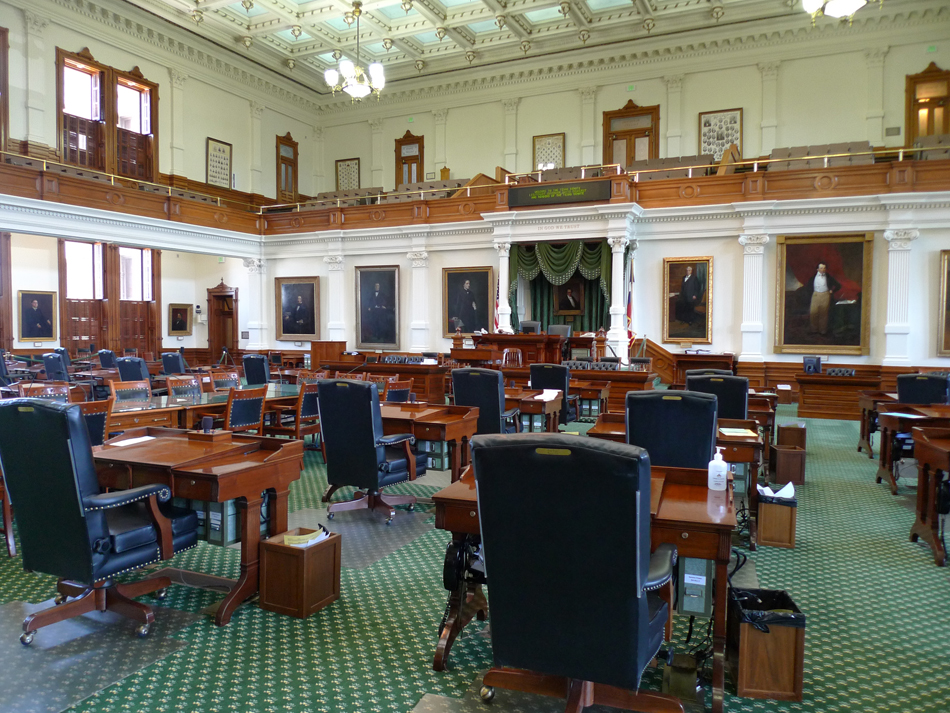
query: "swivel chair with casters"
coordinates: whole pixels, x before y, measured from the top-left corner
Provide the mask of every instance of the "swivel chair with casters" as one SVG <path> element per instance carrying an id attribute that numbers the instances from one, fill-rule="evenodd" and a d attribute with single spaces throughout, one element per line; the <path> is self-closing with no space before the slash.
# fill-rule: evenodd
<path id="1" fill-rule="evenodd" d="M 190 371 L 185 363 L 183 355 L 179 352 L 166 352 L 161 354 L 164 375 L 178 375 L 187 373 Z"/>
<path id="2" fill-rule="evenodd" d="M 523 334 L 540 334 L 541 330 L 541 325 L 540 321 L 528 320 L 520 322 L 520 332 Z"/>
<path id="3" fill-rule="evenodd" d="M 652 463 L 659 466 L 690 468 L 706 468 L 714 453 L 716 439 L 717 417 L 716 411 L 717 397 L 713 394 L 685 391 L 670 392 L 656 391 L 631 391 L 626 394 L 626 443 L 647 449 Z"/>
<path id="4" fill-rule="evenodd" d="M 100 349 L 97 354 L 100 362 L 101 369 L 112 369 L 117 368 L 115 355 L 113 351 L 104 349 Z"/>
<path id="5" fill-rule="evenodd" d="M 947 404 L 950 391 L 950 377 L 933 374 L 904 374 L 896 376 L 898 399 L 899 403 L 916 404 Z"/>
<path id="6" fill-rule="evenodd" d="M 480 434 L 514 433 L 521 431 L 520 408 L 505 409 L 504 381 L 502 372 L 493 370 L 478 368 L 464 368 L 451 370 L 455 405 L 475 407 L 479 408 L 476 432 Z"/>
<path id="7" fill-rule="evenodd" d="M 61 355 L 67 369 L 72 366 L 72 360 L 67 349 L 64 347 L 54 347 L 53 352 Z"/>
<path id="8" fill-rule="evenodd" d="M 718 376 L 709 375 L 707 376 L 689 376 L 686 380 L 686 390 L 710 394 L 714 394 L 718 397 L 717 406 L 717 418 L 744 420 L 748 418 L 748 397 L 749 393 L 748 378 L 729 375 Z"/>
<path id="9" fill-rule="evenodd" d="M 42 356 L 47 381 L 59 381 L 82 387 L 87 387 L 90 395 L 94 400 L 98 396 L 94 380 L 89 379 L 85 380 L 79 380 L 73 379 L 69 372 L 67 361 L 68 355 L 64 355 L 64 350 L 45 354 Z"/>
<path id="10" fill-rule="evenodd" d="M 531 389 L 557 389 L 562 391 L 562 396 L 559 423 L 563 425 L 577 420 L 578 409 L 580 397 L 576 395 L 569 395 L 571 372 L 565 365 L 539 363 L 530 365 Z"/>
<path id="11" fill-rule="evenodd" d="M 550 324 L 548 327 L 548 335 L 561 336 L 565 338 L 565 342 L 562 344 L 561 355 L 562 361 L 570 358 L 570 342 L 568 341 L 572 335 L 572 326 L 568 324 Z"/>
<path id="12" fill-rule="evenodd" d="M 244 373 L 247 386 L 258 386 L 270 383 L 270 371 L 266 356 L 258 354 L 244 354 L 243 359 Z"/>
<path id="13" fill-rule="evenodd" d="M 387 525 L 394 519 L 396 505 L 407 504 L 414 510 L 415 496 L 383 494 L 384 488 L 425 474 L 426 462 L 424 455 L 418 455 L 410 448 L 416 439 L 410 434 L 384 435 L 377 388 L 374 384 L 348 380 L 325 380 L 317 384 L 329 488 L 323 498 L 328 505 L 328 518 L 332 519 L 337 511 L 360 509 L 381 510 L 387 514 Z M 354 499 L 342 502 L 331 502 L 332 496 L 340 487 L 358 487 Z"/>
<path id="14" fill-rule="evenodd" d="M 568 696 L 566 711 L 578 713 L 590 705 L 605 703 L 630 710 L 682 712 L 682 706 L 673 696 L 638 691 L 643 672 L 661 649 L 670 605 L 668 596 L 677 549 L 664 543 L 650 556 L 650 460 L 644 448 L 559 434 L 524 434 L 515 436 L 476 436 L 472 442 L 473 467 L 477 486 L 482 547 L 491 595 L 493 668 L 483 677 L 482 700 L 491 700 L 495 686 L 559 697 Z M 578 488 L 578 473 L 584 473 L 584 488 Z"/>
<path id="15" fill-rule="evenodd" d="M 16 556 L 16 548 L 13 525 L 13 519 L 12 508 L 9 497 L 6 492 L 2 477 L 0 477 L 0 506 L 2 510 L 3 525 L 0 531 L 5 541 L 8 554 L 11 558 Z"/>
<path id="16" fill-rule="evenodd" d="M 121 381 L 147 381 L 151 386 L 151 377 L 145 359 L 138 357 L 127 357 L 121 357 L 116 359 L 116 365 Z M 163 388 L 158 389 L 152 388 L 152 395 L 165 395 L 168 391 Z"/>
<path id="17" fill-rule="evenodd" d="M 150 608 L 132 598 L 165 589 L 170 585 L 169 577 L 157 577 L 126 584 L 116 584 L 115 576 L 166 559 L 197 544 L 197 514 L 165 505 L 171 494 L 167 486 L 158 484 L 101 494 L 88 430 L 79 406 L 13 398 L 0 403 L 0 452 L 7 486 L 16 506 L 24 569 L 57 576 L 58 606 L 30 615 L 23 622 L 22 644 L 31 644 L 38 629 L 95 610 L 112 610 L 139 623 L 135 633 L 146 636 L 155 617 Z M 23 439 L 22 433 L 44 433 L 43 448 L 39 449 Z"/>

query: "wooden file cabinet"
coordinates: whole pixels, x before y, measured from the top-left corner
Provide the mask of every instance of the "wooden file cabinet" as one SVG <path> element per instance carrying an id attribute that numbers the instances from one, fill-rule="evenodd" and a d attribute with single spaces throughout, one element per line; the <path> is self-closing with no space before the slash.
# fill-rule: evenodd
<path id="1" fill-rule="evenodd" d="M 260 605 L 263 609 L 300 618 L 305 618 L 338 599 L 340 590 L 341 554 L 341 536 L 335 532 L 326 540 L 310 547 L 301 548 L 285 545 L 283 541 L 284 535 L 308 534 L 315 531 L 307 528 L 294 528 L 288 532 L 277 535 L 261 542 Z"/>

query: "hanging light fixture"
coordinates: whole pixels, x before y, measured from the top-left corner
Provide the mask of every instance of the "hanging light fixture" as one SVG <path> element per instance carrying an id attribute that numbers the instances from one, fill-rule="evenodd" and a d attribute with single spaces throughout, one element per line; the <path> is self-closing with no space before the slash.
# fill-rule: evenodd
<path id="1" fill-rule="evenodd" d="M 355 21 L 357 42 L 355 63 L 349 59 L 342 59 L 339 63 L 339 70 L 331 68 L 325 71 L 324 77 L 326 83 L 334 94 L 338 91 L 342 91 L 350 95 L 354 101 L 358 101 L 372 93 L 378 97 L 385 84 L 384 70 L 382 64 L 378 62 L 371 63 L 366 71 L 360 64 L 360 20 L 362 3 L 357 0 L 353 4 L 353 9 L 351 13 L 347 13 L 347 22 L 351 16 Z"/>
<path id="2" fill-rule="evenodd" d="M 867 0 L 802 0 L 802 9 L 811 16 L 813 25 L 818 16 L 823 15 L 837 19 L 847 18 L 850 24 L 853 20 L 853 15 L 867 4 Z M 881 6 L 884 0 L 881 0 Z"/>

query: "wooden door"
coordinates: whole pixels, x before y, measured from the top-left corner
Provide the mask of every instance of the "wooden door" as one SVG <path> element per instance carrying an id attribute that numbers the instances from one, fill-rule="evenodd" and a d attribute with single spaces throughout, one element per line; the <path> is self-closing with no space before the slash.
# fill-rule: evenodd
<path id="1" fill-rule="evenodd" d="M 658 158 L 659 106 L 641 107 L 635 104 L 630 100 L 622 109 L 603 113 L 604 146 L 603 163 L 608 164 L 619 164 L 625 168 L 636 161 Z"/>
<path id="2" fill-rule="evenodd" d="M 919 137 L 947 134 L 950 130 L 950 71 L 941 70 L 935 63 L 931 63 L 924 71 L 916 75 L 906 75 L 906 145 L 910 148 Z"/>
<path id="3" fill-rule="evenodd" d="M 91 299 L 82 300 L 74 299 L 66 299 L 66 332 L 63 339 L 63 343 L 71 355 L 75 355 L 79 348 L 89 348 L 94 344 L 98 348 L 102 348 L 103 341 L 101 337 L 101 300 Z"/>
<path id="4" fill-rule="evenodd" d="M 238 288 L 230 288 L 222 282 L 217 287 L 208 290 L 208 304 L 209 310 L 208 325 L 210 358 L 213 363 L 221 358 L 223 347 L 227 347 L 230 352 L 236 351 L 238 344 Z"/>
<path id="5" fill-rule="evenodd" d="M 138 350 L 138 355 L 143 356 L 145 352 L 149 350 L 149 334 L 148 325 L 150 301 L 134 301 L 122 300 L 120 304 L 120 341 L 122 350 L 134 348 Z"/>
<path id="6" fill-rule="evenodd" d="M 289 131 L 284 137 L 277 136 L 277 196 L 279 202 L 296 202 L 298 194 L 298 143 L 293 140 Z"/>
<path id="7" fill-rule="evenodd" d="M 408 130 L 403 137 L 395 140 L 395 161 L 396 165 L 395 186 L 398 190 L 400 186 L 424 181 L 424 137 L 412 135 Z"/>

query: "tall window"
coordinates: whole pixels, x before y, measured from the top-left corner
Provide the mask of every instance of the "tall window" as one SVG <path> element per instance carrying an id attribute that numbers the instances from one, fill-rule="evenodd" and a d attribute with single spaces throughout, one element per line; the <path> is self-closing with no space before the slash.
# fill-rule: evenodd
<path id="1" fill-rule="evenodd" d="M 72 58 L 64 58 L 62 68 L 62 149 L 65 162 L 100 170 L 105 170 L 105 160 L 101 117 L 102 109 L 102 72 L 95 67 Z"/>
<path id="2" fill-rule="evenodd" d="M 103 299 L 103 287 L 102 244 L 66 241 L 64 246 L 66 265 L 66 298 L 82 300 Z"/>
<path id="3" fill-rule="evenodd" d="M 152 301 L 152 275 L 151 250 L 134 248 L 120 247 L 119 252 L 120 274 L 120 301 Z"/>
<path id="4" fill-rule="evenodd" d="M 950 133 L 950 107 L 947 102 L 950 97 L 950 71 L 943 71 L 932 62 L 922 73 L 906 76 L 906 128 L 907 146 L 911 146 L 920 137 L 945 134 Z"/>
<path id="5" fill-rule="evenodd" d="M 298 143 L 293 140 L 289 131 L 284 137 L 277 136 L 277 194 L 278 201 L 296 202 L 298 193 Z"/>
<path id="6" fill-rule="evenodd" d="M 0 28 L 0 149 L 7 150 L 9 118 L 8 81 L 8 61 L 9 49 L 8 30 L 5 28 Z"/>

